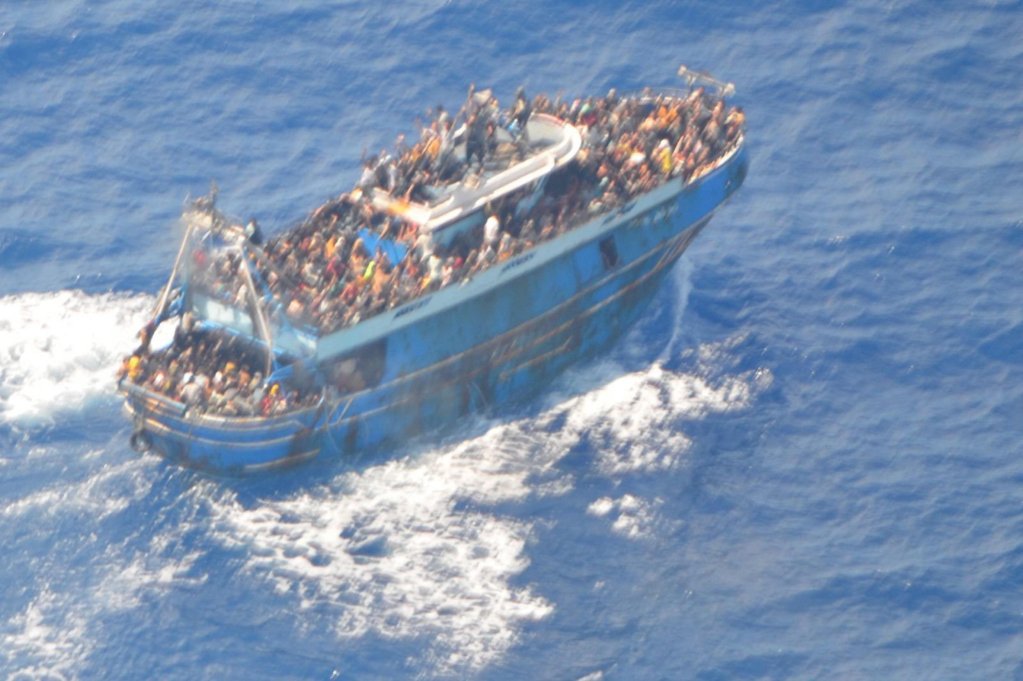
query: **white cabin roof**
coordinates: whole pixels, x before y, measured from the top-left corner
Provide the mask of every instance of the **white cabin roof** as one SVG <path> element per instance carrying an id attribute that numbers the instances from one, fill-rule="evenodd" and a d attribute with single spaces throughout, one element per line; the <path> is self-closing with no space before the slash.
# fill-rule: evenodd
<path id="1" fill-rule="evenodd" d="M 394 198 L 387 192 L 378 188 L 374 190 L 373 203 L 376 208 L 418 224 L 421 232 L 432 232 L 482 208 L 485 204 L 532 183 L 573 160 L 579 152 L 582 142 L 580 133 L 574 126 L 550 115 L 536 114 L 528 122 L 527 129 L 531 153 L 523 159 L 492 172 L 485 172 L 479 176 L 464 179 L 441 188 L 434 188 L 439 198 L 429 203 L 419 203 Z"/>

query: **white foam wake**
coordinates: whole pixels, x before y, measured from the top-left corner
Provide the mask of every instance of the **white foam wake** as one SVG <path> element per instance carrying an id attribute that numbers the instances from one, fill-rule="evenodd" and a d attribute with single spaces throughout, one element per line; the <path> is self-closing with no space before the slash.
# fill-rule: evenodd
<path id="1" fill-rule="evenodd" d="M 562 495 L 574 486 L 573 474 L 559 469 L 557 463 L 585 437 L 596 452 L 595 473 L 620 479 L 633 472 L 671 468 L 691 444 L 679 425 L 680 418 L 698 419 L 708 413 L 744 408 L 769 379 L 769 373 L 748 373 L 716 380 L 668 371 L 656 365 L 645 371 L 625 374 L 612 361 L 569 374 L 568 383 L 581 382 L 588 392 L 570 398 L 551 395 L 541 415 L 494 426 L 482 435 L 453 446 L 417 454 L 341 474 L 331 485 L 248 508 L 231 491 L 212 496 L 213 533 L 223 545 L 243 551 L 246 572 L 255 579 L 268 581 L 282 597 L 295 599 L 297 607 L 316 613 L 329 611 L 339 636 L 356 638 L 369 633 L 396 638 L 426 637 L 434 642 L 427 663 L 441 674 L 461 675 L 496 661 L 518 640 L 523 623 L 547 616 L 556 606 L 525 586 L 512 585 L 529 564 L 527 552 L 534 523 L 493 511 L 496 504 L 513 508 L 531 498 Z M 609 518 L 610 531 L 636 541 L 655 535 L 666 524 L 659 516 L 662 500 L 626 495 L 596 499 L 586 508 L 591 515 Z"/>
<path id="2" fill-rule="evenodd" d="M 657 516 L 657 509 L 663 502 L 659 497 L 650 502 L 632 495 L 627 494 L 616 500 L 609 497 L 603 497 L 591 503 L 587 509 L 588 514 L 600 517 L 615 515 L 615 519 L 611 527 L 612 531 L 616 533 L 631 539 L 645 538 L 653 534 Z"/>
<path id="3" fill-rule="evenodd" d="M 133 347 L 134 335 L 143 323 L 153 303 L 152 296 L 119 294 L 88 294 L 75 290 L 44 293 L 26 293 L 0 297 L 0 421 L 22 425 L 49 422 L 57 411 L 79 409 L 91 397 L 113 391 L 114 375 L 121 357 Z"/>
<path id="4" fill-rule="evenodd" d="M 13 679 L 58 679 L 62 680 L 75 678 L 75 667 L 85 659 L 92 646 L 81 634 L 87 627 L 87 622 L 77 613 L 64 612 L 62 617 L 55 614 L 63 612 L 64 604 L 60 596 L 47 589 L 43 589 L 22 612 L 15 615 L 4 626 L 0 639 L 3 643 L 4 666 Z"/>
<path id="5" fill-rule="evenodd" d="M 24 607 L 0 625 L 0 667 L 11 679 L 82 679 L 82 668 L 88 668 L 94 651 L 108 640 L 103 628 L 110 616 L 141 607 L 143 594 L 182 584 L 191 588 L 206 578 L 189 574 L 199 553 L 182 550 L 175 537 L 160 532 L 148 537 L 145 528 L 130 529 L 124 541 L 112 539 L 106 519 L 140 503 L 151 492 L 152 477 L 142 472 L 148 466 L 141 458 L 131 458 L 121 463 L 103 465 L 81 480 L 62 480 L 18 499 L 0 501 L 0 520 L 9 527 L 31 527 L 34 534 L 47 539 L 42 546 L 21 542 L 31 550 L 40 551 L 31 562 L 34 583 L 33 594 Z M 76 564 L 70 570 L 65 560 L 82 555 L 90 556 L 89 564 Z M 132 549 L 136 536 L 141 538 L 137 547 Z"/>
<path id="6" fill-rule="evenodd" d="M 546 412 L 546 419 L 564 419 L 564 425 L 557 437 L 566 449 L 575 446 L 585 438 L 596 452 L 599 467 L 604 474 L 615 477 L 634 472 L 664 470 L 674 467 L 692 444 L 679 422 L 699 418 L 709 414 L 746 408 L 755 395 L 772 384 L 772 374 L 767 370 L 757 370 L 713 380 L 700 374 L 673 372 L 656 363 L 647 370 L 624 374 L 614 362 L 606 362 L 593 366 L 583 381 L 600 385 L 576 397 L 566 399 Z"/>
<path id="7" fill-rule="evenodd" d="M 682 320 L 688 304 L 688 300 L 692 289 L 692 280 L 693 266 L 688 257 L 684 256 L 670 269 L 668 276 L 675 293 L 678 302 L 671 306 L 671 318 L 670 337 L 658 358 L 658 362 L 663 364 L 673 356 L 679 343 L 683 326 Z"/>
<path id="8" fill-rule="evenodd" d="M 495 427 L 489 433 L 445 451 L 435 451 L 341 475 L 333 489 L 300 493 L 289 499 L 246 509 L 230 498 L 217 502 L 214 525 L 224 544 L 244 547 L 251 575 L 270 580 L 280 594 L 293 594 L 302 609 L 330 608 L 336 612 L 336 630 L 341 637 L 358 637 L 370 631 L 387 637 L 406 638 L 425 636 L 433 640 L 426 664 L 442 672 L 480 668 L 496 659 L 516 641 L 521 622 L 545 617 L 552 606 L 526 586 L 517 588 L 510 583 L 528 564 L 524 551 L 532 525 L 487 510 L 492 504 L 520 500 L 530 494 L 531 458 L 523 453 L 537 449 L 514 425 Z"/>
<path id="9" fill-rule="evenodd" d="M 711 413 L 745 408 L 772 379 L 766 370 L 721 376 L 731 347 L 728 343 L 693 350 L 698 366 L 694 373 L 672 372 L 658 364 L 632 373 L 610 360 L 571 371 L 559 384 L 571 393 L 548 392 L 541 415 L 499 425 L 459 444 L 342 472 L 328 485 L 251 505 L 242 504 L 231 490 L 211 480 L 195 486 L 193 501 L 205 527 L 219 545 L 243 549 L 244 570 L 256 581 L 273 584 L 281 598 L 315 614 L 326 613 L 343 639 L 367 635 L 432 641 L 424 666 L 455 677 L 495 662 L 518 640 L 525 623 L 546 617 L 556 606 L 519 580 L 527 567 L 533 520 L 507 515 L 530 498 L 561 495 L 573 487 L 575 474 L 557 463 L 580 443 L 594 453 L 592 472 L 620 481 L 631 474 L 672 469 L 691 447 L 684 423 Z M 112 388 L 112 373 L 153 301 L 149 296 L 88 295 L 71 291 L 0 297 L 0 370 L 4 375 L 0 419 L 19 423 L 47 417 Z M 95 550 L 106 568 L 102 580 L 94 576 L 69 584 L 41 577 L 35 597 L 0 633 L 9 667 L 30 674 L 45 668 L 64 676 L 89 659 L 98 634 L 90 633 L 107 614 L 139 607 L 140 595 L 163 584 L 186 580 L 197 555 L 181 555 L 173 533 L 157 535 L 145 551 Z M 139 503 L 148 485 L 131 470 L 141 460 L 133 460 L 125 470 L 111 469 L 70 491 L 54 485 L 0 506 L 0 519 L 65 523 L 70 515 L 85 526 Z M 623 493 L 586 500 L 589 514 L 608 518 L 609 532 L 636 540 L 656 535 L 663 526 L 660 501 Z M 673 339 L 661 360 L 673 354 Z"/>
<path id="10" fill-rule="evenodd" d="M 0 625 L 0 667 L 13 679 L 84 679 L 81 669 L 88 668 L 95 650 L 109 641 L 102 628 L 104 621 L 114 615 L 141 607 L 144 595 L 181 586 L 192 589 L 206 580 L 204 576 L 193 577 L 189 574 L 199 554 L 195 552 L 177 556 L 159 555 L 159 543 L 155 538 L 149 549 L 126 555 L 115 548 L 102 553 L 99 547 L 94 547 L 99 557 L 94 567 L 103 577 L 76 578 L 73 584 L 44 584 L 24 609 Z"/>

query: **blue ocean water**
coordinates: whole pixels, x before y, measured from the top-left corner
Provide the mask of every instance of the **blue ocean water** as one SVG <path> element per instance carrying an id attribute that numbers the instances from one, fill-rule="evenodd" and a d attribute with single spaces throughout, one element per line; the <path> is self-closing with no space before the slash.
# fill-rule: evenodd
<path id="1" fill-rule="evenodd" d="M 867 1 L 838 3 L 594 2 L 335 1 L 157 3 L 13 0 L 0 7 L 0 533 L 0 676 L 17 679 L 167 678 L 448 679 L 1023 678 L 1023 4 L 1016 2 Z M 680 62 L 734 81 L 747 115 L 752 166 L 745 186 L 683 257 L 637 327 L 608 354 L 572 370 L 529 405 L 468 420 L 452 432 L 353 460 L 321 462 L 274 477 L 214 480 L 130 451 L 112 376 L 173 261 L 181 202 L 218 181 L 222 208 L 282 229 L 355 181 L 361 152 L 386 147 L 430 105 L 457 106 L 471 81 L 509 97 L 516 86 L 571 95 L 673 84 Z"/>

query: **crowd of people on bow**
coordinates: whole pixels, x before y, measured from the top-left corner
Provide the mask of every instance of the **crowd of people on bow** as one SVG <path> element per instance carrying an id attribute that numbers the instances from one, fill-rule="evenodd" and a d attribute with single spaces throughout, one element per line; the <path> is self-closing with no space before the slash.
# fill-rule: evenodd
<path id="1" fill-rule="evenodd" d="M 520 87 L 512 108 L 502 111 L 489 93 L 471 91 L 466 105 L 454 119 L 440 106 L 430 114 L 417 142 L 409 146 L 401 136 L 392 154 L 385 152 L 364 162 L 364 172 L 355 189 L 320 207 L 300 227 L 263 241 L 255 222 L 237 230 L 246 248 L 221 250 L 216 256 L 200 248 L 192 254 L 191 286 L 244 310 L 254 296 L 269 294 L 271 322 L 287 321 L 323 334 L 347 327 L 422 295 L 460 281 L 619 206 L 674 177 L 689 181 L 708 171 L 737 140 L 745 124 L 742 108 L 727 109 L 723 100 L 698 88 L 685 97 L 644 95 L 621 97 L 613 90 L 605 96 L 570 101 L 551 100 L 542 95 L 529 101 Z M 411 222 L 376 207 L 372 195 L 377 188 L 406 200 L 429 201 L 432 186 L 461 181 L 472 172 L 482 173 L 493 156 L 502 153 L 504 165 L 528 153 L 530 144 L 526 123 L 533 113 L 550 114 L 577 127 L 584 143 L 574 161 L 549 179 L 542 197 L 527 212 L 516 210 L 527 188 L 488 204 L 484 224 L 441 245 Z M 263 413 L 263 394 L 241 383 L 241 368 L 228 352 L 218 366 L 197 352 L 194 359 L 208 364 L 193 366 L 170 350 L 156 371 L 143 368 L 139 376 L 158 392 L 180 398 L 185 376 L 202 385 L 205 405 L 217 413 Z M 501 150 L 495 129 L 512 130 Z M 278 400 L 302 402 L 304 398 L 277 391 Z M 248 384 L 259 373 L 247 368 Z M 462 130 L 460 140 L 454 135 L 456 121 Z M 383 247 L 389 241 L 403 246 L 399 249 Z M 233 361 L 234 372 L 224 370 Z"/>

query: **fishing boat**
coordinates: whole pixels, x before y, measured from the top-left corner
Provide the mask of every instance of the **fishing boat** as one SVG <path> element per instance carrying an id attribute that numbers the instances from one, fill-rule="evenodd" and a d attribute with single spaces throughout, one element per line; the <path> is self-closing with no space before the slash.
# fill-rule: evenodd
<path id="1" fill-rule="evenodd" d="M 682 66 L 683 88 L 558 101 L 516 93 L 515 105 L 504 111 L 490 91 L 472 91 L 455 117 L 439 110 L 416 143 L 366 160 L 359 185 L 319 206 L 298 226 L 265 240 L 257 223 L 232 219 L 216 208 L 216 192 L 187 204 L 182 217 L 184 233 L 171 273 L 135 351 L 125 359 L 118 382 L 132 426 L 131 445 L 141 452 L 154 452 L 180 464 L 222 474 L 246 474 L 379 447 L 440 428 L 474 411 L 499 410 L 538 391 L 567 366 L 603 351 L 635 321 L 671 266 L 742 183 L 747 171 L 744 115 L 726 102 L 734 87 Z"/>

